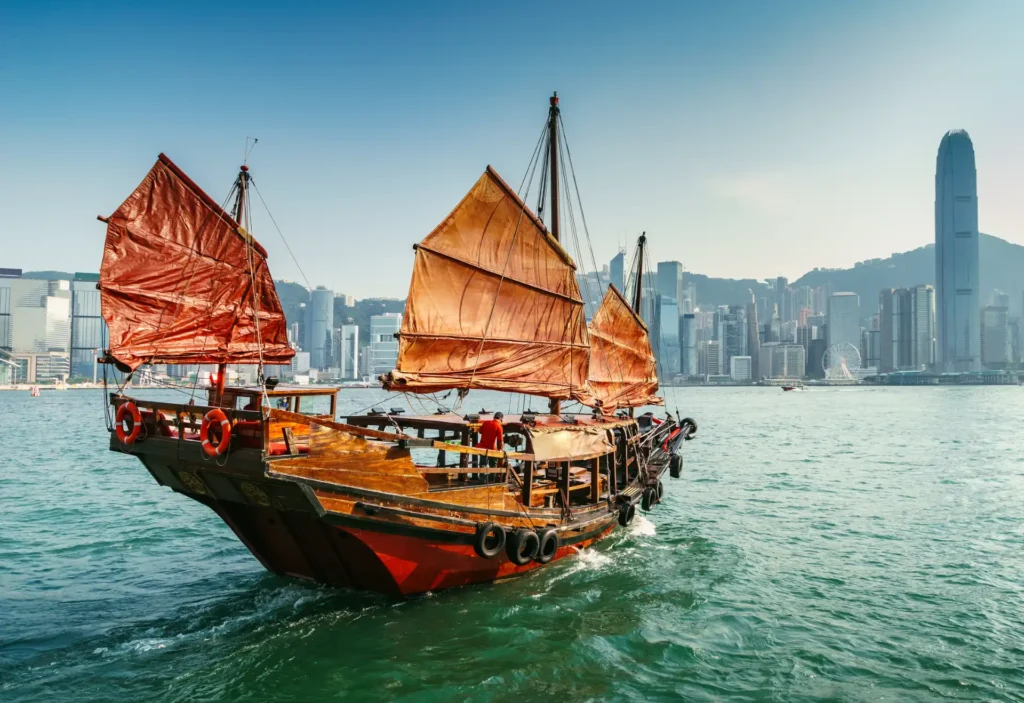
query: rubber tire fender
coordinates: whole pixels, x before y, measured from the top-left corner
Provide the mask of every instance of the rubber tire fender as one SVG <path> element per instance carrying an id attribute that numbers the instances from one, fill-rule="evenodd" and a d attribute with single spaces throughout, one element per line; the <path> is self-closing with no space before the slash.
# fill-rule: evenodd
<path id="1" fill-rule="evenodd" d="M 659 479 L 655 487 L 656 492 L 657 502 L 658 503 L 662 502 L 664 494 L 664 483 Z"/>
<path id="2" fill-rule="evenodd" d="M 670 476 L 675 479 L 680 478 L 683 467 L 683 457 L 678 454 L 673 454 L 670 460 L 669 469 Z"/>
<path id="3" fill-rule="evenodd" d="M 684 418 L 680 423 L 681 427 L 685 428 L 688 423 L 689 429 L 685 430 L 684 439 L 686 440 L 690 440 L 696 435 L 698 427 L 696 422 L 691 418 Z"/>
<path id="4" fill-rule="evenodd" d="M 491 522 L 478 523 L 474 540 L 474 549 L 477 555 L 485 559 L 490 559 L 495 557 L 501 553 L 506 545 L 506 532 L 501 526 Z"/>
<path id="5" fill-rule="evenodd" d="M 620 526 L 624 527 L 628 527 L 635 517 L 636 511 L 635 503 L 629 502 L 620 506 L 618 520 Z"/>
<path id="6" fill-rule="evenodd" d="M 556 529 L 552 527 L 548 527 L 541 530 L 538 535 L 539 545 L 535 559 L 538 563 L 547 564 L 553 560 L 560 546 L 560 540 Z"/>
<path id="7" fill-rule="evenodd" d="M 641 509 L 645 512 L 649 512 L 657 502 L 657 489 L 652 486 L 648 486 L 644 491 L 641 501 Z"/>
<path id="8" fill-rule="evenodd" d="M 506 554 L 510 562 L 518 566 L 524 566 L 530 563 L 537 555 L 539 547 L 539 539 L 537 533 L 527 528 L 516 528 L 506 541 Z"/>

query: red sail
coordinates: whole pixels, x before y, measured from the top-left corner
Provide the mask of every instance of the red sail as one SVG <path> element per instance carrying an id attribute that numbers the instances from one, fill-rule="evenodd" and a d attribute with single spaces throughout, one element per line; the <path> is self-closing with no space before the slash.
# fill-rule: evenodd
<path id="1" fill-rule="evenodd" d="M 401 333 L 397 368 L 383 379 L 388 390 L 428 393 L 455 388 L 489 389 L 567 399 L 572 393 L 585 391 L 589 353 L 583 305 L 572 260 L 498 174 L 489 167 L 453 212 L 418 245 Z"/>
<path id="2" fill-rule="evenodd" d="M 591 347 L 589 374 L 590 396 L 578 395 L 577 399 L 587 405 L 596 405 L 598 400 L 604 412 L 609 413 L 616 408 L 662 405 L 664 400 L 657 396 L 658 382 L 656 363 L 646 326 L 615 287 L 610 285 L 602 302 L 588 328 Z"/>
<path id="3" fill-rule="evenodd" d="M 109 328 L 110 355 L 133 370 L 144 363 L 194 364 L 201 363 L 286 363 L 295 353 L 287 344 L 286 320 L 266 262 L 266 252 L 247 232 L 162 153 L 141 184 L 109 218 L 100 277 L 102 312 Z"/>

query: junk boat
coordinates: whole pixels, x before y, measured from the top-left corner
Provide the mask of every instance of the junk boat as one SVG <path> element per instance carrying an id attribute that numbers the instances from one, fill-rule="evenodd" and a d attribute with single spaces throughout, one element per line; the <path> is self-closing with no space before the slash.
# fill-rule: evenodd
<path id="1" fill-rule="evenodd" d="M 646 237 L 640 237 L 631 273 L 632 303 L 611 285 L 588 326 L 574 262 L 560 243 L 559 171 L 560 117 L 556 93 L 531 165 L 543 160 L 539 211 L 549 206 L 550 228 L 490 166 L 446 219 L 415 247 L 415 258 L 395 369 L 381 378 L 382 387 L 396 393 L 429 394 L 484 389 L 519 395 L 522 411 L 505 415 L 501 447 L 477 448 L 480 423 L 495 417 L 488 411 L 408 415 L 400 408 L 378 408 L 337 421 L 337 387 L 286 387 L 264 373 L 291 360 L 286 321 L 267 264 L 267 253 L 247 230 L 251 176 L 244 165 L 225 204 L 234 199 L 233 213 L 226 212 L 163 154 L 129 198 L 108 218 L 99 288 L 111 345 L 101 360 L 125 374 L 109 397 L 110 450 L 136 455 L 157 482 L 213 509 L 267 570 L 283 575 L 399 596 L 513 577 L 566 557 L 621 528 L 663 500 L 663 474 L 681 475 L 681 445 L 697 432 L 694 421 L 650 412 L 635 416 L 634 408 L 663 405 L 650 340 L 641 315 Z M 147 400 L 125 392 L 132 374 L 144 364 L 218 365 L 202 403 Z M 225 386 L 227 364 L 257 364 L 259 383 L 253 387 Z M 546 398 L 542 411 L 530 411 L 524 397 Z M 564 412 L 562 402 L 579 402 L 581 412 Z"/>

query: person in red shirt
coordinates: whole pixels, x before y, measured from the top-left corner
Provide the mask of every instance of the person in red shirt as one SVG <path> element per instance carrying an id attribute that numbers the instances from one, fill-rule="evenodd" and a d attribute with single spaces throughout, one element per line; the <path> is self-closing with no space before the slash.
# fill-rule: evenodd
<path id="1" fill-rule="evenodd" d="M 503 435 L 503 426 L 501 421 L 504 413 L 496 412 L 491 420 L 486 420 L 482 422 L 479 429 L 480 435 L 480 440 L 475 446 L 479 448 L 499 451 L 503 451 L 504 444 Z M 487 463 L 492 466 L 496 465 L 496 460 L 490 459 Z"/>

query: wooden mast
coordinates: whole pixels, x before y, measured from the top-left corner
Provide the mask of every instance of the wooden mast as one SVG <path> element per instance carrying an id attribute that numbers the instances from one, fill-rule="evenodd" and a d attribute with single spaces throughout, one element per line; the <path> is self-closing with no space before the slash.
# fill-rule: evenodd
<path id="1" fill-rule="evenodd" d="M 240 226 L 244 227 L 243 219 L 248 179 L 249 179 L 248 168 L 246 165 L 241 165 L 237 181 L 237 188 L 238 190 L 235 202 L 233 215 L 236 222 Z M 215 383 L 215 404 L 221 404 L 224 392 L 226 380 L 226 363 L 219 363 L 217 369 Z"/>
<path id="2" fill-rule="evenodd" d="M 554 92 L 549 101 L 548 141 L 549 145 L 550 184 L 551 200 L 550 204 L 551 214 L 551 224 L 550 233 L 556 242 L 560 242 L 559 198 L 558 139 L 558 131 L 557 127 L 559 112 L 557 92 Z M 560 401 L 556 399 L 549 399 L 549 412 L 553 415 L 560 415 Z"/>
<path id="3" fill-rule="evenodd" d="M 633 309 L 637 316 L 642 318 L 643 269 L 646 239 L 646 233 L 643 231 L 638 241 L 636 260 L 637 260 L 637 271 L 634 289 L 633 302 Z M 629 417 L 634 417 L 634 408 L 630 406 L 629 411 Z"/>

